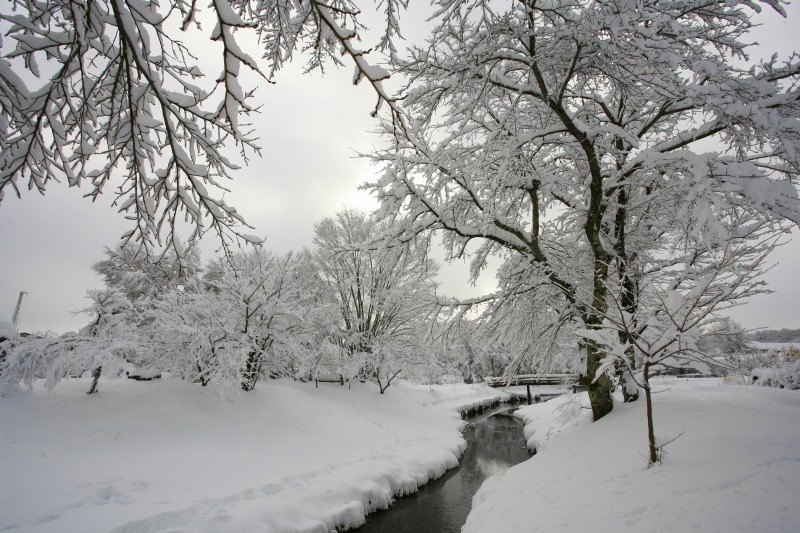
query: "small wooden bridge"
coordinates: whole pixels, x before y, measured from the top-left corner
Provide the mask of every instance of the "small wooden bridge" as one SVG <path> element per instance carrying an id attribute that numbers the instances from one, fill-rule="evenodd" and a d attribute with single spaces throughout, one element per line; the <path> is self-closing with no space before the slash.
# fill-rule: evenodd
<path id="1" fill-rule="evenodd" d="M 528 406 L 534 401 L 538 403 L 543 395 L 539 394 L 532 396 L 530 386 L 533 385 L 560 385 L 571 386 L 573 394 L 583 387 L 578 384 L 579 376 L 571 374 L 528 374 L 526 375 L 517 375 L 510 378 L 498 377 L 486 377 L 483 382 L 492 387 L 500 387 L 522 385 L 526 385 L 527 400 Z M 554 395 L 561 395 L 558 392 Z"/>
<path id="2" fill-rule="evenodd" d="M 578 382 L 579 376 L 572 374 L 527 374 L 525 375 L 515 375 L 510 378 L 500 377 L 486 377 L 483 382 L 492 387 L 500 387 L 520 385 L 573 385 Z"/>

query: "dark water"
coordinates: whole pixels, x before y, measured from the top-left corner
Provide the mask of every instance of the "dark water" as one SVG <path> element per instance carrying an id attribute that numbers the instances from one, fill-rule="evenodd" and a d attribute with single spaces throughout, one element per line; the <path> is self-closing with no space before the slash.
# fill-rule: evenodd
<path id="1" fill-rule="evenodd" d="M 487 477 L 504 473 L 510 467 L 531 457 L 525 445 L 522 422 L 511 416 L 516 407 L 502 407 L 495 412 L 471 417 L 464 431 L 467 447 L 458 467 L 449 471 L 441 478 L 427 485 L 415 494 L 396 500 L 388 510 L 368 515 L 366 525 L 356 530 L 360 533 L 392 533 L 396 532 L 431 533 L 459 532 L 469 513 L 473 496 Z"/>

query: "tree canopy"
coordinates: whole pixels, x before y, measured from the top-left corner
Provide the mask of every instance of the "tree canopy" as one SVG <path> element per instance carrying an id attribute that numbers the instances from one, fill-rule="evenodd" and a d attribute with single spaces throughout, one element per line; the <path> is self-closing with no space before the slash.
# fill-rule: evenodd
<path id="1" fill-rule="evenodd" d="M 510 3 L 493 0 L 437 0 L 429 41 L 401 53 L 395 44 L 404 0 L 379 2 L 386 18 L 375 49 L 385 55 L 387 69 L 370 64 L 357 43 L 366 28 L 357 5 L 347 0 L 283 3 L 272 0 L 215 0 L 207 8 L 179 0 L 162 3 L 134 0 L 15 2 L 0 17 L 7 28 L 0 70 L 0 194 L 26 186 L 43 192 L 53 179 L 63 179 L 95 198 L 108 189 L 134 226 L 124 237 L 147 249 L 172 247 L 180 272 L 193 267 L 176 229 L 187 220 L 193 241 L 209 229 L 217 232 L 225 249 L 236 235 L 256 244 L 239 213 L 224 201 L 225 182 L 237 168 L 232 149 L 245 161 L 259 150 L 252 127 L 239 120 L 256 111 L 245 79 L 248 73 L 267 81 L 300 50 L 307 52 L 309 70 L 346 57 L 355 65 L 353 83 L 366 80 L 375 90 L 385 143 L 372 156 L 382 175 L 365 186 L 382 201 L 375 223 L 386 256 L 378 263 L 382 282 L 410 257 L 394 253 L 441 233 L 449 259 L 470 256 L 475 280 L 492 254 L 503 258 L 497 293 L 469 301 L 440 300 L 442 327 L 463 322 L 470 309 L 482 313 L 474 325 L 488 339 L 554 364 L 578 357 L 596 419 L 610 412 L 613 377 L 641 384 L 649 400 L 648 369 L 675 358 L 702 358 L 697 342 L 720 321 L 720 312 L 765 289 L 759 280 L 767 255 L 786 231 L 800 223 L 800 56 L 794 52 L 755 62 L 748 59 L 748 36 L 758 12 L 766 8 L 785 15 L 781 1 L 631 0 L 526 0 Z M 338 287 L 343 320 L 357 350 L 364 353 L 396 306 L 375 299 L 375 313 L 352 312 L 369 303 L 361 289 L 372 290 L 361 256 L 355 253 L 352 270 L 342 255 L 320 257 L 330 284 Z M 183 36 L 210 38 L 219 53 L 218 76 L 203 81 L 203 63 Z M 333 221 L 318 226 L 318 238 L 340 247 L 339 234 L 356 229 Z M 399 94 L 392 97 L 382 85 L 391 72 L 405 83 Z"/>
<path id="2" fill-rule="evenodd" d="M 374 157 L 385 168 L 383 176 L 368 187 L 382 199 L 382 217 L 393 222 L 392 235 L 401 240 L 442 230 L 450 257 L 460 257 L 473 240 L 481 244 L 471 263 L 476 277 L 490 254 L 500 254 L 507 262 L 502 298 L 551 295 L 539 307 L 558 321 L 577 320 L 590 330 L 602 328 L 612 303 L 625 315 L 635 315 L 643 301 L 640 293 L 650 273 L 694 265 L 694 257 L 706 257 L 748 228 L 737 226 L 742 216 L 777 233 L 800 221 L 797 187 L 800 166 L 799 105 L 800 59 L 796 54 L 748 65 L 745 38 L 753 23 L 750 17 L 763 6 L 783 12 L 779 2 L 629 1 L 586 2 L 532 0 L 504 5 L 481 0 L 473 2 L 440 2 L 442 18 L 426 46 L 414 47 L 396 67 L 409 81 L 403 93 L 402 110 L 409 119 L 403 135 L 388 120 L 383 131 L 390 145 Z M 588 384 L 596 419 L 610 410 L 610 385 L 600 366 L 607 352 L 593 336 L 586 339 Z"/>

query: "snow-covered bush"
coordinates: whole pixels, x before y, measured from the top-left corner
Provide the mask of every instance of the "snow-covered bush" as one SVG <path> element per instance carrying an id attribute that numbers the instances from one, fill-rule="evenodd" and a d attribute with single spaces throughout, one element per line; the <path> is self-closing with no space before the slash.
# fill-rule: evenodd
<path id="1" fill-rule="evenodd" d="M 762 386 L 768 386 L 791 389 L 800 389 L 800 349 L 794 346 L 789 346 L 788 348 L 767 350 L 763 352 L 756 352 L 744 355 L 739 365 L 742 372 L 749 375 L 751 383 Z"/>
<path id="2" fill-rule="evenodd" d="M 11 345 L 6 358 L 0 365 L 0 389 L 5 392 L 22 384 L 31 389 L 35 379 L 44 379 L 45 387 L 52 390 L 63 378 L 82 375 L 100 368 L 106 376 L 118 374 L 125 370 L 134 368 L 134 362 L 145 357 L 149 349 L 137 326 L 137 314 L 133 305 L 126 295 L 113 289 L 90 291 L 87 296 L 93 304 L 82 312 L 92 316 L 92 321 L 77 333 L 68 333 L 60 337 L 53 334 L 45 334 L 19 338 Z"/>
<path id="3" fill-rule="evenodd" d="M 751 374 L 752 383 L 756 385 L 790 389 L 795 390 L 800 388 L 800 359 L 793 362 L 784 364 L 778 366 L 754 369 Z"/>
<path id="4" fill-rule="evenodd" d="M 125 339 L 110 337 L 94 338 L 84 335 L 71 333 L 60 337 L 50 336 L 46 337 L 34 336 L 20 339 L 9 351 L 9 355 L 0 365 L 0 394 L 4 394 L 22 385 L 31 389 L 35 380 L 42 379 L 46 388 L 51 391 L 65 377 L 80 377 L 101 367 L 104 376 L 116 376 L 134 367 L 119 355 L 128 347 Z"/>

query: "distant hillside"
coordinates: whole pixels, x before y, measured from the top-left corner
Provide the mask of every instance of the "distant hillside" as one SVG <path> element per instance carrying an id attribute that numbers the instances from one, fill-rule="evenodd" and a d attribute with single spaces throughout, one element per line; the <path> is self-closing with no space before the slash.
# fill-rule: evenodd
<path id="1" fill-rule="evenodd" d="M 788 329 L 784 328 L 779 330 L 759 330 L 748 335 L 748 338 L 755 341 L 763 342 L 786 343 L 800 343 L 800 329 Z"/>

